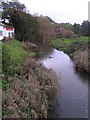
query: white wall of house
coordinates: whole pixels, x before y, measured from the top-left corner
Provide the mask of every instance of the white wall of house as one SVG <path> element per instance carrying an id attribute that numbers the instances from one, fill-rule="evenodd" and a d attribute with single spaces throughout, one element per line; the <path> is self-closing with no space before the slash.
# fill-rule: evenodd
<path id="1" fill-rule="evenodd" d="M 11 27 L 7 28 L 9 27 L 6 28 L 4 25 L 0 25 L 0 39 L 1 41 L 4 37 L 9 38 L 13 38 L 14 36 L 14 28 L 9 28 Z"/>
<path id="2" fill-rule="evenodd" d="M 0 25 L 0 40 L 4 39 L 3 38 L 3 26 Z"/>
<path id="3" fill-rule="evenodd" d="M 7 36 L 6 35 L 6 28 L 3 27 L 3 37 Z"/>
<path id="4" fill-rule="evenodd" d="M 14 33 L 14 29 L 12 30 L 6 30 L 5 37 L 13 37 Z"/>

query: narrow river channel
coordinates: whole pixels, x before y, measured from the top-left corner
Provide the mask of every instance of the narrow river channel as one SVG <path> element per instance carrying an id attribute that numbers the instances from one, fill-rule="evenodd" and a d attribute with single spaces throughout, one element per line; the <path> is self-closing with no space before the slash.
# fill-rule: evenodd
<path id="1" fill-rule="evenodd" d="M 84 73 L 76 72 L 73 62 L 68 55 L 63 52 L 64 51 L 59 51 L 51 47 L 46 46 L 42 46 L 40 50 L 38 55 L 38 61 L 42 63 L 46 68 L 50 68 L 54 70 L 56 73 L 58 78 L 58 82 L 60 86 L 61 90 L 61 95 L 54 99 L 53 104 L 52 103 L 53 108 L 48 114 L 48 118 L 88 118 L 88 76 Z"/>

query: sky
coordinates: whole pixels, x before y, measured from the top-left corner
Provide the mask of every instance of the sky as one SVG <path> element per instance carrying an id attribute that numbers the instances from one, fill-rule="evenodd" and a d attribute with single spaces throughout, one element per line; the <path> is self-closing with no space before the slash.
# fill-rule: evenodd
<path id="1" fill-rule="evenodd" d="M 72 24 L 77 23 L 81 24 L 83 21 L 84 20 L 88 20 L 88 4 L 89 0 L 19 0 L 19 2 L 24 3 L 26 7 L 30 12 L 32 14 L 36 14 L 40 15 L 47 16 L 51 17 L 54 21 L 58 23 L 63 23 L 61 22 L 65 23 L 67 22 L 68 24 L 68 22 Z"/>

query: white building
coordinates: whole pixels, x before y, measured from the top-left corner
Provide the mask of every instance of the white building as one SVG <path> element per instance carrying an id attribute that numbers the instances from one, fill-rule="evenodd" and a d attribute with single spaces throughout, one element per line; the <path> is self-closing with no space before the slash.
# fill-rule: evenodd
<path id="1" fill-rule="evenodd" d="M 0 40 L 4 39 L 3 38 L 3 27 L 0 23 Z"/>
<path id="2" fill-rule="evenodd" d="M 0 24 L 0 40 L 4 39 L 8 40 L 6 39 L 10 39 L 14 37 L 14 28 L 3 24 L 1 22 Z"/>

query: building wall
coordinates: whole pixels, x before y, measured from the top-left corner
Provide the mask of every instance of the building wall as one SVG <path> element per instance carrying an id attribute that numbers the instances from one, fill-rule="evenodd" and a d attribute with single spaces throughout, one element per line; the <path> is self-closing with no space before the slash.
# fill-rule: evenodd
<path id="1" fill-rule="evenodd" d="M 10 31 L 10 30 L 7 31 L 6 29 L 6 37 L 13 37 L 12 33 L 13 34 L 14 34 L 14 30 Z"/>
<path id="2" fill-rule="evenodd" d="M 7 38 L 13 38 L 14 36 L 14 28 L 8 28 L 7 26 L 7 28 L 1 25 L 0 26 L 0 39 L 1 41 L 4 37 Z"/>
<path id="3" fill-rule="evenodd" d="M 4 39 L 3 38 L 3 26 L 0 26 L 0 40 Z"/>
<path id="4" fill-rule="evenodd" d="M 3 37 L 7 36 L 6 35 L 6 28 L 3 27 Z"/>

